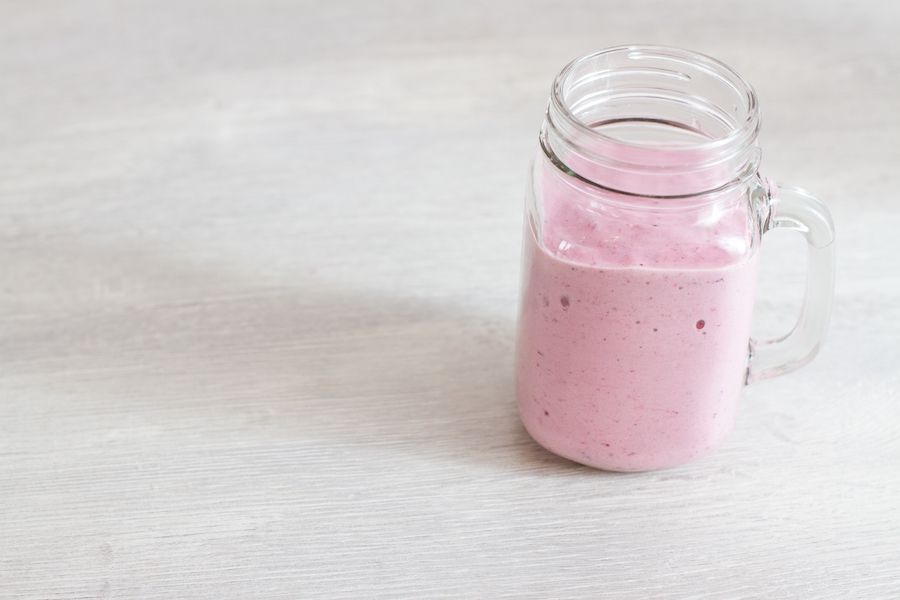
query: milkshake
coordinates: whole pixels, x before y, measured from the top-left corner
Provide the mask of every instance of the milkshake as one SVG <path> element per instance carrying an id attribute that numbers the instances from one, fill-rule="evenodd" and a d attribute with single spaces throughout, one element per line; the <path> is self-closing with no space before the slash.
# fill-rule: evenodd
<path id="1" fill-rule="evenodd" d="M 517 359 L 517 395 L 522 421 L 533 438 L 545 448 L 566 458 L 604 470 L 639 471 L 672 466 L 697 458 L 718 447 L 732 430 L 747 367 L 749 334 L 759 253 L 740 247 L 745 236 L 727 234 L 746 231 L 746 215 L 735 202 L 734 214 L 718 219 L 714 229 L 688 243 L 677 234 L 685 228 L 659 227 L 654 218 L 610 221 L 590 211 L 588 204 L 545 186 L 543 223 L 527 223 L 524 242 L 523 279 Z M 652 235 L 652 245 L 641 239 Z"/>

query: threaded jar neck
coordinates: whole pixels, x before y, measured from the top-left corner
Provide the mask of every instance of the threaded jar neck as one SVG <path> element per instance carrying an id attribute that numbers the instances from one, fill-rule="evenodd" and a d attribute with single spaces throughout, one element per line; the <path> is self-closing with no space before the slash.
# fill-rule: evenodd
<path id="1" fill-rule="evenodd" d="M 555 79 L 541 138 L 542 150 L 558 168 L 594 186 L 620 194 L 658 198 L 685 198 L 704 195 L 745 181 L 756 173 L 760 156 L 756 141 L 761 121 L 755 91 L 743 77 L 719 61 L 694 52 L 659 46 L 629 46 L 613 48 L 584 56 L 567 65 Z"/>

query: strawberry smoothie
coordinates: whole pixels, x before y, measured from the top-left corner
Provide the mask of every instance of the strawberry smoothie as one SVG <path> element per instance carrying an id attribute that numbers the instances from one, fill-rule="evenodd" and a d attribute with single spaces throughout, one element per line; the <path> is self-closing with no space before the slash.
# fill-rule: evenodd
<path id="1" fill-rule="evenodd" d="M 579 463 L 614 471 L 640 471 L 677 465 L 702 456 L 719 446 L 733 429 L 739 396 L 745 380 L 758 257 L 748 222 L 747 203 L 731 197 L 686 210 L 671 211 L 664 205 L 629 211 L 627 205 L 603 206 L 561 173 L 548 168 L 536 184 L 542 210 L 530 212 L 524 238 L 523 281 L 517 353 L 517 398 L 522 419 L 531 436 L 548 450 Z"/>

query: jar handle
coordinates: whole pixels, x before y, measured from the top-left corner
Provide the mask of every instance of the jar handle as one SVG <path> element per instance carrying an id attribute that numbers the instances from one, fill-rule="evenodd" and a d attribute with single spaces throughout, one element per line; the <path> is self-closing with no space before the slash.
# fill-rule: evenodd
<path id="1" fill-rule="evenodd" d="M 833 298 L 835 267 L 834 241 L 835 235 L 833 221 L 826 206 L 802 189 L 769 182 L 767 197 L 768 216 L 762 227 L 763 233 L 775 228 L 787 228 L 802 232 L 808 243 L 808 266 L 805 295 L 799 318 L 793 329 L 786 335 L 778 339 L 762 341 L 750 340 L 750 357 L 746 380 L 747 384 L 791 372 L 809 363 L 818 352 L 824 340 L 828 326 Z"/>

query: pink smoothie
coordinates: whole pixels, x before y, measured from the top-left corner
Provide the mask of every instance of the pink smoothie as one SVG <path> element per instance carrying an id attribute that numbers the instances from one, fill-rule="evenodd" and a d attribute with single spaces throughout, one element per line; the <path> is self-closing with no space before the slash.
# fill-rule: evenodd
<path id="1" fill-rule="evenodd" d="M 733 429 L 740 392 L 745 379 L 758 253 L 748 247 L 746 209 L 737 201 L 729 208 L 708 208 L 710 226 L 704 226 L 704 211 L 682 217 L 687 223 L 682 228 L 639 213 L 614 218 L 544 179 L 542 223 L 526 225 L 522 299 L 517 350 L 517 396 L 522 419 L 529 433 L 545 448 L 574 461 L 607 470 L 640 471 L 677 465 L 704 455 L 719 446 Z"/>

